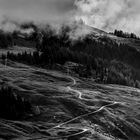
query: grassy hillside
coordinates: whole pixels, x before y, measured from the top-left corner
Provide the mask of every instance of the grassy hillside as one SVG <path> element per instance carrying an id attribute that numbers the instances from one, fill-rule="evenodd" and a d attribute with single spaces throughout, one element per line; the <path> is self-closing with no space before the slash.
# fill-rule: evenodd
<path id="1" fill-rule="evenodd" d="M 41 44 L 36 39 L 36 49 L 32 40 L 27 40 L 16 38 L 17 46 L 12 46 L 0 49 L 0 133 L 0 139 L 9 140 L 15 140 L 19 139 L 28 140 L 42 139 L 55 140 L 115 140 L 139 140 L 140 136 L 140 110 L 139 106 L 140 102 L 140 76 L 139 70 L 140 66 L 139 62 L 140 58 L 140 53 L 137 48 L 129 44 L 119 43 L 120 38 L 113 35 L 109 36 L 109 34 L 97 29 L 92 30 L 92 34 L 74 41 L 69 39 L 68 35 L 69 31 L 64 28 L 62 34 L 55 34 L 50 28 L 49 31 L 42 31 L 43 36 Z M 133 44 L 131 39 L 128 40 Z M 86 27 L 90 30 L 92 28 Z"/>
<path id="2" fill-rule="evenodd" d="M 29 112 L 31 114 L 23 119 L 25 120 L 18 120 L 14 121 L 10 120 L 0 119 L 0 137 L 4 139 L 55 139 L 78 140 L 87 139 L 91 140 L 96 139 L 108 139 L 112 140 L 115 139 L 122 140 L 126 139 L 139 140 L 140 134 L 139 105 L 140 91 L 137 89 L 123 86 L 113 85 L 109 85 L 97 84 L 92 81 L 79 79 L 78 77 L 72 77 L 67 75 L 60 71 L 56 71 L 48 70 L 30 66 L 23 64 L 10 61 L 6 67 L 2 64 L 0 64 L 0 83 L 2 84 L 6 83 L 8 86 L 12 87 L 15 92 L 20 94 L 20 96 L 24 98 L 29 100 L 32 104 L 34 113 Z"/>

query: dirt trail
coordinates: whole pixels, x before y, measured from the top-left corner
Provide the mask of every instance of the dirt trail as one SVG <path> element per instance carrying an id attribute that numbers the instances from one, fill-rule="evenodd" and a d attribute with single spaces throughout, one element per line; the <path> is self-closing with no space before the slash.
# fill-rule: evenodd
<path id="1" fill-rule="evenodd" d="M 78 116 L 68 121 L 62 123 L 51 128 L 46 130 L 46 132 L 48 132 L 54 129 L 56 129 L 60 128 L 65 125 L 73 122 L 76 120 L 81 119 L 83 118 L 97 113 L 108 107 L 109 107 L 119 104 L 125 105 L 125 103 L 118 102 L 114 102 L 112 103 L 111 103 L 107 105 L 105 105 L 101 107 L 97 110 L 89 113 Z M 81 132 L 70 135 L 59 137 L 52 137 L 54 136 L 50 137 L 51 136 L 43 137 L 35 138 L 35 140 L 37 140 L 47 138 L 63 138 L 63 137 L 65 138 L 78 135 L 84 133 L 88 131 L 90 131 L 91 127 L 90 129 L 86 127 L 87 128 L 81 128 L 82 131 Z M 67 91 L 72 92 L 76 92 L 74 93 L 78 94 L 78 98 L 81 100 L 87 100 L 89 99 L 82 98 L 82 92 L 78 90 L 76 90 L 69 86 L 67 86 Z M 69 76 L 67 77 L 69 78 L 74 82 L 70 85 L 73 86 L 77 84 L 77 83 L 75 79 L 73 77 Z M 32 139 L 27 139 L 30 140 L 34 140 Z M 66 128 L 68 128 L 67 126 Z"/>
<path id="2" fill-rule="evenodd" d="M 48 129 L 48 127 L 44 128 L 37 127 L 36 131 L 41 135 L 33 136 L 32 133 L 28 133 L 28 130 L 30 130 L 30 128 L 35 128 L 36 124 L 32 124 L 31 122 L 25 122 L 28 124 L 23 124 L 22 122 L 18 122 L 19 124 L 23 126 L 23 128 L 17 127 L 16 122 L 12 121 L 0 121 L 2 126 L 9 130 L 13 130 L 22 136 L 23 136 L 23 139 L 28 140 L 39 140 L 47 138 L 57 139 L 61 139 L 79 135 L 84 134 L 87 132 L 95 131 L 93 129 L 87 125 L 83 126 L 83 128 L 79 127 L 83 125 L 82 124 L 78 126 L 72 126 L 77 119 L 79 122 L 87 117 L 91 116 L 93 117 L 99 113 L 105 111 L 103 110 L 111 111 L 108 113 L 112 114 L 111 113 L 115 116 L 113 111 L 115 111 L 116 106 L 122 107 L 126 106 L 126 99 L 130 96 L 130 99 L 128 100 L 133 99 L 131 94 L 131 96 L 126 94 L 128 94 L 129 93 L 122 94 L 119 90 L 117 93 L 117 89 L 113 94 L 108 92 L 107 94 L 103 92 L 105 88 L 101 88 L 100 92 L 96 92 L 99 90 L 96 88 L 90 89 L 82 87 L 81 83 L 76 81 L 78 80 L 77 79 L 71 76 L 66 75 L 60 72 L 55 71 L 51 71 L 40 68 L 33 67 L 18 63 L 14 63 L 5 67 L 5 66 L 1 65 L 0 71 L 1 75 L 0 76 L 8 80 L 16 86 L 16 81 L 17 83 L 20 77 L 20 80 L 21 84 L 32 86 L 35 93 L 36 95 L 40 89 L 42 91 L 41 92 L 37 97 L 41 98 L 41 102 L 45 100 L 45 93 L 48 97 L 47 92 L 49 95 L 50 89 L 48 93 L 47 87 L 48 89 L 48 86 L 51 90 L 56 89 L 61 89 L 58 91 L 62 91 L 57 95 L 53 90 L 50 96 L 53 92 L 55 98 L 55 96 L 57 96 L 56 101 L 59 96 L 62 98 L 69 100 L 69 98 L 67 99 L 67 96 L 69 96 L 74 100 L 79 99 L 75 102 L 84 104 L 85 102 L 88 103 L 84 105 L 95 106 L 97 99 L 100 104 L 96 106 L 97 107 L 93 112 L 93 108 L 89 113 L 82 113 L 82 115 L 76 115 L 78 116 L 71 119 L 65 119 L 66 121 L 61 120 L 60 122 L 52 123 Z M 54 136 L 52 132 L 62 130 L 68 132 L 66 131 L 72 128 L 73 132 L 69 134 L 69 133 L 64 136 L 55 135 Z M 126 134 L 122 131 L 120 127 L 116 126 L 115 125 L 115 129 L 117 129 L 122 135 L 126 137 Z M 44 136 L 43 132 L 50 134 L 52 134 L 52 136 Z M 91 99 L 85 98 L 84 98 L 84 95 L 88 95 Z M 116 87 L 109 86 L 106 88 L 113 87 L 109 89 L 112 90 Z M 57 80 L 57 82 L 50 82 L 50 77 L 52 81 L 53 80 Z M 28 94 L 33 90 L 27 89 Z M 47 120 L 46 119 L 44 122 L 47 127 Z M 119 95 L 121 100 L 116 100 Z M 107 102 L 102 104 L 102 99 Z M 71 104 L 78 108 L 77 104 Z M 84 90 L 86 90 L 87 94 L 85 94 Z M 51 112 L 54 112 L 53 108 L 52 108 Z M 134 109 L 138 106 L 134 106 L 133 109 Z M 131 114 L 131 111 L 126 112 Z M 92 95 L 90 97 L 90 91 Z M 72 98 L 76 96 L 78 98 Z M 80 85 L 79 89 L 78 85 Z M 39 95 L 43 95 L 42 97 Z M 95 103 L 94 99 L 96 99 Z M 78 132 L 75 130 L 79 130 Z M 137 95 L 136 93 L 133 94 Z M 67 94 L 66 99 L 65 97 Z M 47 101 L 44 102 L 48 102 L 48 99 Z M 71 95 L 69 94 L 72 93 Z"/>

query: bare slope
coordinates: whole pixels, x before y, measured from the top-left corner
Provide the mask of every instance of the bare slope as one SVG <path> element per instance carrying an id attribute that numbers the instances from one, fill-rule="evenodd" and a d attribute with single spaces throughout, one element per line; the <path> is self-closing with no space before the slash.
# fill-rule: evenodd
<path id="1" fill-rule="evenodd" d="M 139 140 L 140 136 L 140 91 L 137 89 L 115 85 L 104 85 L 96 84 L 89 80 L 81 80 L 75 77 L 69 76 L 61 72 L 55 71 L 51 71 L 39 68 L 29 66 L 22 64 L 9 61 L 7 67 L 0 63 L 0 80 L 1 86 L 5 82 L 9 85 L 14 88 L 14 90 L 23 96 L 31 101 L 34 107 L 35 114 L 31 114 L 29 118 L 27 118 L 23 121 L 12 121 L 8 120 L 0 119 L 0 137 L 4 139 L 22 139 L 29 140 L 42 139 L 40 140 L 52 139 L 63 140 L 61 139 L 70 140 L 105 140 L 122 139 Z"/>

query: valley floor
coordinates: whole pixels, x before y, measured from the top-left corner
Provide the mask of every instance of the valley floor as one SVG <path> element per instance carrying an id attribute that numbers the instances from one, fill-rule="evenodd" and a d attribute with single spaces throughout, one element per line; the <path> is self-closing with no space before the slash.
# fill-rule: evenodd
<path id="1" fill-rule="evenodd" d="M 10 139 L 19 140 L 19 139 L 24 140 L 68 140 L 119 140 L 127 139 L 128 140 L 140 140 L 140 90 L 133 88 L 123 86 L 115 85 L 107 85 L 97 84 L 88 79 L 82 80 L 77 77 L 68 75 L 62 72 L 58 71 L 48 70 L 27 65 L 10 61 L 8 61 L 7 65 L 0 64 L 0 85 L 8 84 L 9 86 L 13 87 L 14 90 L 19 93 L 25 98 L 29 99 L 34 106 L 35 114 L 30 114 L 30 116 L 23 121 L 12 121 L 8 120 L 0 119 L 0 138 L 8 140 Z"/>

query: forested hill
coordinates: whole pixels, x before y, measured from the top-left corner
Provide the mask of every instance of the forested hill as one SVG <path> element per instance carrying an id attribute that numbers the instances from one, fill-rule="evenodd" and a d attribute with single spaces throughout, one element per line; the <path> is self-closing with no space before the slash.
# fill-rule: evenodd
<path id="1" fill-rule="evenodd" d="M 23 33 L 22 37 L 20 32 L 15 32 L 11 34 L 1 32 L 1 39 L 2 47 L 6 46 L 7 47 L 13 44 L 15 45 L 19 45 L 19 43 L 26 42 L 33 44 L 32 47 L 36 47 L 37 51 L 33 54 L 29 54 L 26 52 L 19 54 L 13 54 L 9 52 L 7 55 L 8 59 L 14 60 L 35 65 L 46 66 L 51 67 L 57 64 L 64 66 L 67 62 L 71 62 L 75 63 L 79 65 L 78 67 L 73 69 L 72 71 L 82 77 L 88 77 L 96 79 L 97 82 L 102 83 L 118 84 L 131 86 L 140 88 L 140 75 L 139 71 L 140 67 L 140 51 L 139 53 L 140 42 L 139 38 L 124 38 L 115 36 L 116 34 L 113 35 L 92 27 L 81 25 L 66 26 L 62 26 L 62 27 L 58 34 L 51 26 L 47 25 L 45 29 L 33 28 L 34 26 L 25 24 L 25 25 L 20 26 L 24 29 L 32 28 L 36 30 L 28 35 Z M 3 35 L 5 39 L 2 39 Z M 74 38 L 71 37 L 73 34 Z M 18 41 L 22 39 L 22 41 Z"/>
<path id="2" fill-rule="evenodd" d="M 44 28 L 35 27 L 30 24 L 29 26 L 25 25 L 21 27 L 22 31 L 15 31 L 11 33 L 1 31 L 0 34 L 0 139 L 9 140 L 45 139 L 72 140 L 115 140 L 139 140 L 140 136 L 140 106 L 139 108 L 140 100 L 140 70 L 140 56 L 139 45 L 136 47 L 132 41 L 139 42 L 139 39 L 127 38 L 118 37 L 112 34 L 107 33 L 98 29 L 87 26 L 74 26 L 70 27 L 66 26 L 62 27 L 59 32 L 48 26 Z M 24 29 L 32 28 L 31 32 L 27 34 Z"/>

